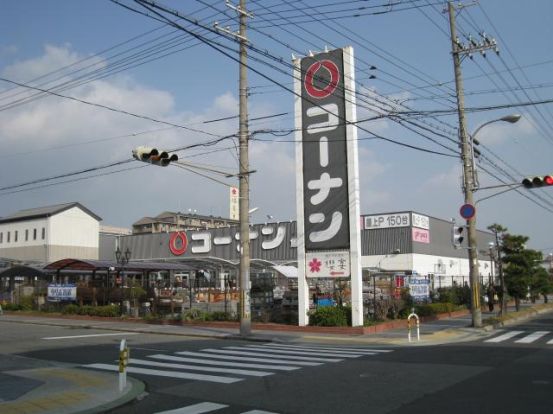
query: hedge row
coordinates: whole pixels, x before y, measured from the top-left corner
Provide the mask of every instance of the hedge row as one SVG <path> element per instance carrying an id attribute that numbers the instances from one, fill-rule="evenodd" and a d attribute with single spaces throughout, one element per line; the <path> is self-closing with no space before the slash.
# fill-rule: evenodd
<path id="1" fill-rule="evenodd" d="M 65 306 L 62 310 L 62 314 L 75 315 L 86 315 L 90 316 L 111 317 L 116 317 L 120 315 L 120 310 L 119 306 L 115 305 L 97 306 L 79 306 L 74 304 L 70 304 Z"/>

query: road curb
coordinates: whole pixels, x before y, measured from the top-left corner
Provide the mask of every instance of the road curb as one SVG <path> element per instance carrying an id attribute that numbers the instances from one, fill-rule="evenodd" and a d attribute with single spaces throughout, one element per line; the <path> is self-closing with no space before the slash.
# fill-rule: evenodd
<path id="1" fill-rule="evenodd" d="M 132 384 L 130 391 L 125 394 L 119 398 L 109 403 L 104 404 L 91 409 L 89 409 L 75 413 L 76 414 L 91 414 L 104 413 L 117 407 L 119 407 L 132 401 L 144 393 L 145 389 L 145 385 L 143 382 L 136 379 L 132 377 L 128 376 L 126 380 Z"/>

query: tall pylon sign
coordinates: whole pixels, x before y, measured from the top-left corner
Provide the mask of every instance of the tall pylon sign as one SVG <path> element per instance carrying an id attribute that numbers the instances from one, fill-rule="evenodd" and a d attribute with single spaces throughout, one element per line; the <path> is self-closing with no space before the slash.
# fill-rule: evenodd
<path id="1" fill-rule="evenodd" d="M 354 326 L 363 326 L 360 223 L 359 181 L 355 94 L 353 47 L 346 47 L 294 60 L 296 145 L 296 189 L 297 211 L 298 285 L 299 325 L 308 325 L 309 293 L 307 278 L 339 278 L 351 281 L 352 322 Z"/>

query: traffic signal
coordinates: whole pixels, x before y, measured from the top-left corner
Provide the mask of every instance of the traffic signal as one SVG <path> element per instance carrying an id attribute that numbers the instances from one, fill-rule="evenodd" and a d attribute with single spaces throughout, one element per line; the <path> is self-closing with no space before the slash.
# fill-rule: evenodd
<path id="1" fill-rule="evenodd" d="M 553 184 L 553 175 L 547 175 L 543 176 L 527 177 L 523 179 L 522 184 L 525 188 L 537 188 L 545 186 L 552 186 Z"/>
<path id="2" fill-rule="evenodd" d="M 165 151 L 161 151 L 156 148 L 147 147 L 143 146 L 140 146 L 135 149 L 132 152 L 134 158 L 140 161 L 147 162 L 164 167 L 169 165 L 170 162 L 178 160 L 178 154 L 173 154 L 169 155 L 169 153 Z"/>
<path id="3" fill-rule="evenodd" d="M 464 232 L 465 228 L 466 227 L 462 226 L 453 225 L 452 232 L 452 243 L 455 248 L 460 248 L 462 243 L 464 239 Z"/>

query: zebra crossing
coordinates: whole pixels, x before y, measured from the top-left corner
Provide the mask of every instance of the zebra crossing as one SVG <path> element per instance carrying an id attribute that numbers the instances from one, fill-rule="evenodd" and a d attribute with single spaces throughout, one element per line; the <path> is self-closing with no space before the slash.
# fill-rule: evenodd
<path id="1" fill-rule="evenodd" d="M 328 364 L 336 363 L 350 359 L 387 353 L 393 350 L 383 349 L 359 348 L 266 343 L 267 344 L 252 344 L 219 348 L 206 348 L 196 351 L 180 351 L 169 354 L 153 354 L 140 358 L 130 357 L 127 373 L 191 380 L 228 384 L 234 383 L 253 377 L 264 377 L 284 372 L 296 371 L 305 367 L 312 367 Z M 119 368 L 118 364 L 95 363 L 82 366 L 93 369 L 117 372 Z"/>
<path id="2" fill-rule="evenodd" d="M 551 331 L 537 331 L 531 332 L 519 330 L 515 330 L 511 331 L 508 331 L 497 336 L 483 341 L 489 343 L 500 343 L 510 341 L 514 343 L 521 344 L 531 344 L 537 342 L 543 342 L 542 338 L 543 338 L 552 333 Z M 553 339 L 545 338 L 548 341 L 544 342 L 548 345 L 553 345 Z"/>
<path id="3" fill-rule="evenodd" d="M 156 414 L 205 414 L 217 411 L 221 414 L 220 410 L 225 409 L 231 407 L 226 404 L 215 403 L 211 402 L 203 402 L 179 408 L 155 413 Z M 252 410 L 245 411 L 239 414 L 279 414 L 277 413 L 263 410 L 256 409 Z"/>

